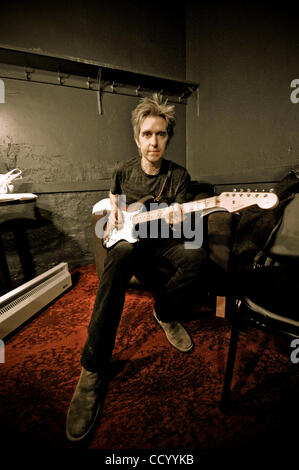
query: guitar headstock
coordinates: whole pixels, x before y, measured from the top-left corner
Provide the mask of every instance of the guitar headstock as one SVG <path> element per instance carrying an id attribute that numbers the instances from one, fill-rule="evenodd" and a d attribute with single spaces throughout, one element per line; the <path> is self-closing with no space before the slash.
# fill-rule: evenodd
<path id="1" fill-rule="evenodd" d="M 217 206 L 223 207 L 230 212 L 235 212 L 243 209 L 253 205 L 258 205 L 262 209 L 267 209 L 274 208 L 278 204 L 279 200 L 277 195 L 273 192 L 258 192 L 256 191 L 252 192 L 249 190 L 245 191 L 241 190 L 238 192 L 234 190 L 233 192 L 224 192 L 217 196 Z"/>

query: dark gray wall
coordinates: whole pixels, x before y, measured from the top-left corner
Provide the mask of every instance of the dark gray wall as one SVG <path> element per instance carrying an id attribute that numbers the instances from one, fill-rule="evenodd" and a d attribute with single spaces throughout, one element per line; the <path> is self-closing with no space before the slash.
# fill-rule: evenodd
<path id="1" fill-rule="evenodd" d="M 199 117 L 196 116 L 195 100 L 191 102 L 187 112 L 187 165 L 194 177 L 217 183 L 229 183 L 274 181 L 282 177 L 293 167 L 299 165 L 299 106 L 290 102 L 290 84 L 293 79 L 298 77 L 298 59 L 299 43 L 298 10 L 293 2 L 272 2 L 267 4 L 250 2 L 234 3 L 232 7 L 226 2 L 188 2 L 187 15 L 187 63 L 186 67 L 187 79 L 200 82 L 199 101 Z"/>
<path id="2" fill-rule="evenodd" d="M 94 261 L 90 217 L 92 205 L 100 199 L 107 196 L 111 171 L 116 161 L 129 158 L 137 153 L 130 124 L 130 113 L 137 103 L 139 98 L 105 93 L 102 97 L 103 115 L 98 114 L 96 92 L 76 88 L 4 79 L 6 104 L 0 104 L 0 174 L 16 166 L 23 170 L 23 181 L 17 184 L 17 189 L 21 191 L 32 188 L 39 196 L 36 203 L 38 223 L 24 222 L 34 269 L 38 274 L 61 261 L 68 261 L 70 266 L 83 265 Z M 99 1 L 79 2 L 42 2 L 37 6 L 36 2 L 23 2 L 14 0 L 1 5 L 0 43 L 19 48 L 28 48 L 34 52 L 64 55 L 111 64 L 136 71 L 180 79 L 185 79 L 185 14 L 181 7 L 157 3 L 149 8 L 147 3 L 134 1 L 126 2 L 116 1 L 112 3 Z M 165 156 L 185 165 L 186 140 L 185 135 L 185 105 L 177 104 L 178 123 L 175 136 Z M 21 276 L 22 266 L 16 245 L 14 232 L 8 225 L 3 228 L 2 236 L 12 277 L 17 278 Z M 49 72 L 49 81 L 57 84 L 57 77 Z M 1 73 L 8 68 L 0 64 Z M 23 70 L 16 72 L 24 76 Z"/>
<path id="3" fill-rule="evenodd" d="M 23 171 L 24 183 L 40 183 L 52 187 L 54 182 L 72 182 L 75 190 L 78 182 L 108 179 L 116 161 L 126 159 L 137 154 L 137 148 L 133 138 L 133 132 L 130 120 L 131 112 L 138 103 L 139 98 L 115 94 L 103 93 L 102 100 L 103 115 L 98 113 L 96 92 L 59 86 L 4 79 L 5 87 L 6 103 L 1 105 L 0 152 L 2 163 L 9 167 L 20 167 Z M 178 124 L 174 138 L 166 152 L 178 162 L 185 163 L 185 105 L 176 105 Z"/>
<path id="4" fill-rule="evenodd" d="M 161 75 L 178 79 L 185 79 L 185 12 L 184 5 L 168 1 L 156 1 L 134 0 L 126 1 L 116 0 L 112 2 L 101 0 L 59 0 L 45 0 L 38 3 L 33 0 L 12 0 L 8 2 L 1 2 L 1 12 L 0 43 L 26 48 L 41 52 L 66 55 L 102 62 L 157 75 Z"/>

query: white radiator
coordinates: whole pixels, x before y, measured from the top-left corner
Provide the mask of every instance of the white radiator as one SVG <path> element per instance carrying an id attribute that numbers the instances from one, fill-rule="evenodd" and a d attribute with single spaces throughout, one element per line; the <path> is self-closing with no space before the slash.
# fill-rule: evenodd
<path id="1" fill-rule="evenodd" d="M 69 272 L 67 263 L 60 263 L 60 264 L 9 292 L 0 297 L 0 339 L 4 338 L 22 324 L 70 287 L 72 284 L 71 276 Z"/>

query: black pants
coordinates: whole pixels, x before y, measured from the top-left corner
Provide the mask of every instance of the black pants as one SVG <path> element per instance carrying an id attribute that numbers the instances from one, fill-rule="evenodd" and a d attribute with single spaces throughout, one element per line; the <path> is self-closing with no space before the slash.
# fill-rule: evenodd
<path id="1" fill-rule="evenodd" d="M 101 277 L 88 330 L 88 336 L 81 357 L 81 364 L 87 370 L 95 372 L 104 371 L 110 360 L 112 353 L 124 303 L 126 289 L 133 274 L 153 288 L 155 295 L 155 308 L 158 318 L 164 321 L 171 321 L 182 315 L 182 311 L 186 311 L 186 306 L 194 297 L 194 293 L 198 293 L 199 285 L 204 275 L 202 267 L 206 259 L 206 251 L 202 248 L 185 249 L 183 241 L 171 239 L 157 239 L 153 240 L 147 239 L 132 244 L 122 240 L 109 250 L 105 261 L 104 270 Z"/>

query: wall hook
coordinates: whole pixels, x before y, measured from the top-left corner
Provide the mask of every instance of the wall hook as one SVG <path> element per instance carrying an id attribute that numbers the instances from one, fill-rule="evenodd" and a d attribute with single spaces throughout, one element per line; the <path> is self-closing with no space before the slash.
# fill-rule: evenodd
<path id="1" fill-rule="evenodd" d="M 158 94 L 158 95 L 162 102 L 163 98 L 163 89 L 161 89 L 159 93 Z"/>
<path id="2" fill-rule="evenodd" d="M 199 88 L 198 86 L 195 90 L 194 87 L 189 87 L 189 90 L 193 97 L 195 94 L 196 104 L 196 112 L 198 118 L 200 114 L 199 101 Z"/>
<path id="3" fill-rule="evenodd" d="M 89 76 L 86 83 L 87 85 L 87 87 L 89 90 L 92 89 L 92 81 Z"/>
<path id="4" fill-rule="evenodd" d="M 30 81 L 32 78 L 32 74 L 34 71 L 34 69 L 30 69 L 30 71 L 26 66 L 25 68 L 25 72 L 26 80 Z"/>
<path id="5" fill-rule="evenodd" d="M 179 103 L 181 103 L 185 96 L 185 92 L 183 92 L 179 97 Z"/>
<path id="6" fill-rule="evenodd" d="M 60 72 L 58 72 L 58 81 L 60 85 L 64 85 L 65 81 L 65 76 L 64 78 L 61 74 L 60 76 Z"/>
<path id="7" fill-rule="evenodd" d="M 110 87 L 112 91 L 113 94 L 115 91 L 116 86 L 117 88 L 117 84 L 113 81 Z"/>
<path id="8" fill-rule="evenodd" d="M 102 110 L 102 105 L 101 88 L 101 80 L 102 70 L 100 67 L 98 70 L 97 78 L 98 82 L 97 97 L 97 103 L 98 111 L 99 115 L 102 115 L 103 111 Z"/>

